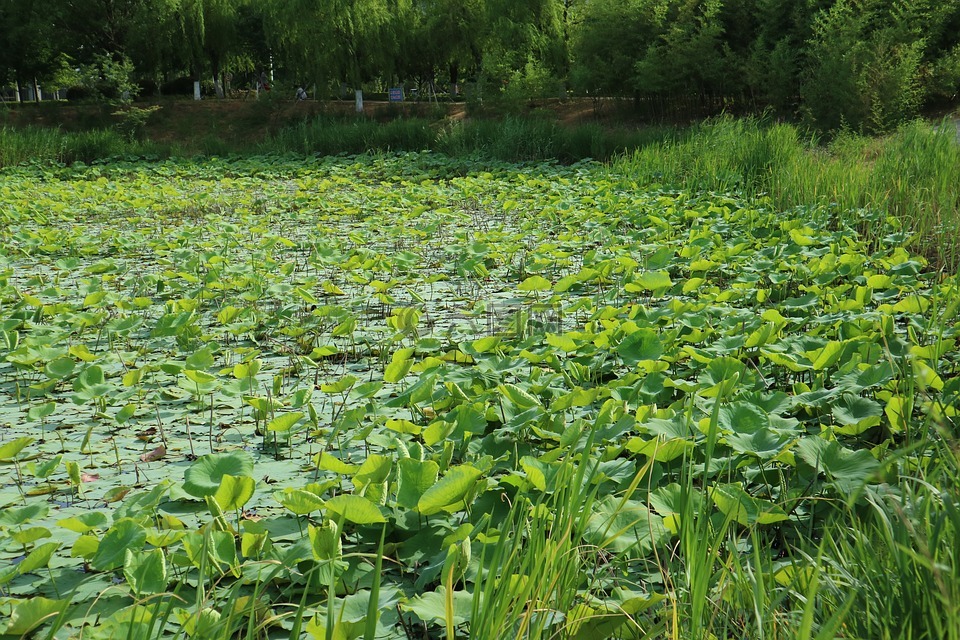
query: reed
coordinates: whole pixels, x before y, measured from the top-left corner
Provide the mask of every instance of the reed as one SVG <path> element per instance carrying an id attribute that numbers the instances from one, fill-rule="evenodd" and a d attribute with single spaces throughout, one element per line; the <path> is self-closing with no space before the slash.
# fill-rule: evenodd
<path id="1" fill-rule="evenodd" d="M 757 118 L 738 119 L 723 117 L 698 124 L 670 139 L 641 147 L 613 162 L 613 172 L 623 174 L 648 187 L 657 186 L 698 191 L 734 192 L 764 201 L 783 211 L 798 206 L 827 205 L 859 230 L 874 244 L 889 242 L 884 231 L 897 226 L 907 234 L 907 244 L 937 267 L 954 273 L 960 266 L 960 151 L 952 127 L 937 126 L 917 120 L 882 138 L 869 138 L 844 131 L 825 144 L 798 127 Z"/>

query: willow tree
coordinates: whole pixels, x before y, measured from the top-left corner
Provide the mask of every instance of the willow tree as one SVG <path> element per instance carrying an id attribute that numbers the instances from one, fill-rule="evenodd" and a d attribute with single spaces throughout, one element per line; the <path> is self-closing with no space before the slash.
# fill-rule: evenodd
<path id="1" fill-rule="evenodd" d="M 487 35 L 484 47 L 484 74 L 496 83 L 512 83 L 525 85 L 521 91 L 535 90 L 537 85 L 547 79 L 561 82 L 567 73 L 569 59 L 565 44 L 565 35 L 567 28 L 563 19 L 571 14 L 570 6 L 563 0 L 487 0 Z"/>
<path id="2" fill-rule="evenodd" d="M 392 75 L 397 66 L 400 38 L 398 27 L 406 21 L 405 17 L 410 10 L 410 0 L 273 0 L 265 5 L 268 42 L 277 49 L 287 65 L 301 75 L 321 84 L 331 80 L 346 83 L 354 89 L 358 111 L 362 111 L 363 84 L 376 78 Z"/>
<path id="3" fill-rule="evenodd" d="M 227 83 L 226 78 L 230 63 L 240 50 L 242 41 L 239 29 L 241 8 L 248 0 L 179 0 L 179 26 L 186 46 L 185 51 L 195 78 L 199 82 L 207 72 L 213 83 L 218 97 L 224 97 Z"/>
<path id="4" fill-rule="evenodd" d="M 415 77 L 428 83 L 432 92 L 437 72 L 445 72 L 451 87 L 451 93 L 457 94 L 463 71 L 476 71 L 482 59 L 483 38 L 486 30 L 485 0 L 414 0 L 406 14 L 406 23 L 398 25 L 397 31 L 400 35 L 397 63 L 397 71 L 401 77 Z"/>

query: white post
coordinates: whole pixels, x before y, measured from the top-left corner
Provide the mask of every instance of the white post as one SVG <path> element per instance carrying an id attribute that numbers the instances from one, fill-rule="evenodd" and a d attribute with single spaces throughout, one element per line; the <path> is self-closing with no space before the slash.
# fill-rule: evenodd
<path id="1" fill-rule="evenodd" d="M 357 113 L 363 113 L 363 94 L 362 89 L 355 89 L 355 109 Z"/>
<path id="2" fill-rule="evenodd" d="M 200 81 L 194 81 L 194 100 L 201 100 L 200 83 Z"/>

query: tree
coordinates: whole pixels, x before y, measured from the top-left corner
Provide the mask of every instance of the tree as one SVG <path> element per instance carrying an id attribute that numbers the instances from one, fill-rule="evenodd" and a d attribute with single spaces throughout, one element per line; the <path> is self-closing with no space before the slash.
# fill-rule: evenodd
<path id="1" fill-rule="evenodd" d="M 572 60 L 571 78 L 574 86 L 579 91 L 596 95 L 613 96 L 633 95 L 636 86 L 634 82 L 636 63 L 649 45 L 660 34 L 662 21 L 658 18 L 650 0 L 595 0 L 586 6 L 579 29 L 572 38 L 571 54 Z"/>
<path id="2" fill-rule="evenodd" d="M 728 63 L 723 37 L 723 26 L 718 18 L 723 3 L 719 0 L 674 0 L 669 2 L 660 3 L 657 9 L 662 18 L 663 30 L 636 65 L 634 80 L 637 90 L 678 95 L 682 94 L 699 96 L 724 95 L 731 83 L 729 70 L 732 66 Z"/>
<path id="3" fill-rule="evenodd" d="M 180 27 L 187 46 L 189 64 L 195 78 L 199 81 L 207 73 L 212 78 L 217 96 L 221 98 L 225 96 L 226 74 L 229 66 L 242 46 L 238 28 L 241 8 L 246 0 L 182 0 L 179 13 Z"/>
<path id="4" fill-rule="evenodd" d="M 64 19 L 61 35 L 70 41 L 72 54 L 78 63 L 92 62 L 95 55 L 110 55 L 127 53 L 131 35 L 138 31 L 138 26 L 150 12 L 161 4 L 161 0 L 60 0 Z"/>
<path id="5" fill-rule="evenodd" d="M 348 82 L 357 93 L 358 110 L 362 109 L 362 84 L 395 69 L 398 39 L 393 28 L 398 21 L 393 17 L 405 15 L 408 0 L 290 0 L 271 2 L 266 11 L 268 41 L 280 51 L 283 58 L 290 67 L 316 80 L 333 79 Z"/>
<path id="6" fill-rule="evenodd" d="M 487 0 L 486 7 L 487 33 L 483 49 L 483 73 L 496 85 L 530 79 L 530 75 L 547 76 L 560 81 L 564 80 L 569 68 L 569 60 L 564 42 L 565 27 L 563 20 L 565 3 L 561 0 Z"/>
<path id="7" fill-rule="evenodd" d="M 399 35 L 399 53 L 396 67 L 399 75 L 426 81 L 432 92 L 435 75 L 446 70 L 453 94 L 457 92 L 462 73 L 466 70 L 476 71 L 481 63 L 486 14 L 484 0 L 414 0 L 407 13 L 405 23 L 398 24 L 396 31 Z"/>
<path id="8" fill-rule="evenodd" d="M 23 89 L 30 83 L 35 99 L 40 100 L 38 81 L 50 79 L 56 71 L 63 54 L 55 27 L 59 22 L 59 4 L 51 0 L 4 0 L 0 5 L 0 24 L 5 25 L 0 31 L 0 81 L 17 83 L 19 101 Z"/>
<path id="9" fill-rule="evenodd" d="M 922 65 L 926 43 L 922 33 L 931 26 L 927 1 L 881 0 L 865 0 L 861 2 L 839 0 L 836 4 L 818 14 L 814 23 L 814 34 L 809 44 L 807 76 L 802 88 L 804 111 L 819 128 L 834 129 L 844 126 L 870 133 L 884 131 L 917 114 L 923 100 Z"/>

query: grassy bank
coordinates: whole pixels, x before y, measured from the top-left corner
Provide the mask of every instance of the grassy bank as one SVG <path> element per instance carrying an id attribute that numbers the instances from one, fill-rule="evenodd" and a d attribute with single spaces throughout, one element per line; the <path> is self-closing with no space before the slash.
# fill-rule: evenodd
<path id="1" fill-rule="evenodd" d="M 382 123 L 366 119 L 360 120 L 321 116 L 285 129 L 270 137 L 258 146 L 260 151 L 270 153 L 295 151 L 299 153 L 329 155 L 340 153 L 361 153 L 371 149 L 389 151 L 413 151 L 430 150 L 457 157 L 476 155 L 509 162 L 547 160 L 553 159 L 566 163 L 587 159 L 606 160 L 673 135 L 673 129 L 661 128 L 630 129 L 604 127 L 598 124 L 586 124 L 568 127 L 546 118 L 506 117 L 502 119 L 476 119 L 464 121 L 432 121 L 424 119 L 405 119 Z"/>
<path id="2" fill-rule="evenodd" d="M 30 162 L 86 163 L 123 155 L 154 155 L 160 157 L 204 155 L 298 153 L 308 155 L 356 154 L 371 151 L 434 151 L 453 156 L 479 156 L 506 161 L 530 161 L 554 159 L 566 163 L 589 158 L 604 160 L 673 135 L 673 130 L 664 128 L 616 129 L 590 124 L 568 127 L 544 118 L 530 119 L 512 117 L 496 120 L 447 121 L 424 118 L 400 118 L 383 122 L 374 119 L 320 115 L 266 135 L 262 140 L 250 140 L 207 133 L 188 138 L 165 142 L 131 139 L 112 129 L 75 132 L 32 126 L 22 128 L 0 127 L 0 167 Z"/>

